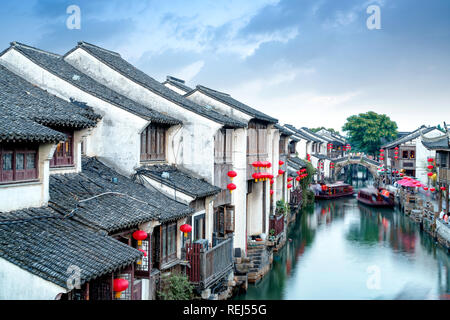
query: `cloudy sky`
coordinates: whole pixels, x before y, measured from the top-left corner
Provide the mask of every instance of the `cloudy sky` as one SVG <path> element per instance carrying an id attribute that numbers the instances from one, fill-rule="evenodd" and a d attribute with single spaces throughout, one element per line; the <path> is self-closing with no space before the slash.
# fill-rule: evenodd
<path id="1" fill-rule="evenodd" d="M 7 47 L 11 41 L 18 41 L 57 53 L 65 53 L 81 39 L 118 52 L 126 59 L 161 82 L 168 75 L 180 77 L 191 86 L 200 84 L 229 93 L 236 98 L 286 123 L 307 127 L 326 126 L 340 130 L 348 116 L 369 110 L 387 114 L 397 123 L 401 131 L 413 130 L 422 124 L 435 125 L 450 120 L 450 1 L 446 0 L 339 0 L 227 0 L 113 1 L 86 0 L 82 1 L 31 0 L 23 2 L 3 0 L 0 9 L 0 44 L 2 49 Z M 66 25 L 68 6 L 75 4 L 81 8 L 81 29 L 69 30 Z M 365 24 L 370 15 L 366 11 L 369 5 L 379 5 L 381 14 L 381 29 L 369 30 Z"/>

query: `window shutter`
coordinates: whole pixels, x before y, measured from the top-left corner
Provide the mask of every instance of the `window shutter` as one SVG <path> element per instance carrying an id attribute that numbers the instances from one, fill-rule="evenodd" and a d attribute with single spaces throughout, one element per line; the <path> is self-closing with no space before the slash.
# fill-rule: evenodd
<path id="1" fill-rule="evenodd" d="M 148 236 L 145 240 L 142 240 L 142 242 L 141 246 L 138 246 L 137 242 L 134 238 L 133 241 L 133 247 L 137 249 L 141 249 L 145 251 L 147 254 L 147 256 L 142 258 L 141 260 L 141 264 L 136 263 L 135 268 L 135 277 L 150 279 L 151 268 L 152 264 L 151 257 L 152 253 L 151 244 L 151 236 L 149 233 Z"/>
<path id="2" fill-rule="evenodd" d="M 225 231 L 228 233 L 234 232 L 235 226 L 235 211 L 234 207 L 228 206 L 224 208 L 226 209 L 224 211 L 225 218 L 224 216 L 225 224 Z"/>
<path id="3" fill-rule="evenodd" d="M 233 134 L 234 130 L 232 129 L 226 129 L 225 144 L 225 163 L 231 163 L 232 161 L 233 142 Z"/>

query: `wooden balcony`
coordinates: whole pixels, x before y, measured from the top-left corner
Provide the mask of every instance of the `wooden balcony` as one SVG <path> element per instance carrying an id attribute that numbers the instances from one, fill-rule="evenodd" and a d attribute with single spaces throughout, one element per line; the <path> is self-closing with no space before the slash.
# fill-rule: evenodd
<path id="1" fill-rule="evenodd" d="M 289 204 L 292 210 L 293 209 L 297 209 L 301 207 L 303 199 L 302 189 L 299 187 L 296 188 L 296 189 L 291 192 L 291 194 Z"/>
<path id="2" fill-rule="evenodd" d="M 276 238 L 284 232 L 284 215 L 274 215 L 269 217 L 269 234 L 271 234 L 270 231 L 273 230 L 275 231 L 273 235 Z"/>
<path id="3" fill-rule="evenodd" d="M 204 248 L 201 243 L 186 244 L 184 255 L 190 266 L 185 269 L 191 283 L 203 289 L 207 288 L 218 280 L 227 275 L 233 268 L 233 238 L 230 237 L 212 248 Z"/>

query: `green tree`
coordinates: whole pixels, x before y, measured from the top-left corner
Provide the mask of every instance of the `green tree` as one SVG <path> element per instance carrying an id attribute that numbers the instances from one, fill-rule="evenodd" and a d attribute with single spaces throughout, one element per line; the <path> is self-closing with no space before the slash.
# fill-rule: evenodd
<path id="1" fill-rule="evenodd" d="M 332 128 L 318 127 L 319 128 L 314 128 L 310 129 L 311 131 L 316 132 L 317 132 L 323 129 L 327 130 L 332 133 L 335 134 L 340 135 L 340 133 Z"/>
<path id="2" fill-rule="evenodd" d="M 384 114 L 378 114 L 370 110 L 369 112 L 351 116 L 347 118 L 347 121 L 342 129 L 347 133 L 353 151 L 359 151 L 374 155 L 377 153 L 382 144 L 391 141 L 397 137 L 397 124 Z"/>
<path id="3" fill-rule="evenodd" d="M 159 291 L 159 298 L 162 300 L 188 300 L 192 299 L 194 286 L 190 283 L 188 278 L 186 275 L 174 272 L 167 276 L 163 276 L 161 279 L 161 291 Z"/>

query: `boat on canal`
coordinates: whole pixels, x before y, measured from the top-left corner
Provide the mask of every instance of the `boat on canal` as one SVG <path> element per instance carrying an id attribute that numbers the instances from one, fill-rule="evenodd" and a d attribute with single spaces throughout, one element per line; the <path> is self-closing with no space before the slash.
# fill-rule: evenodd
<path id="1" fill-rule="evenodd" d="M 391 208 L 395 206 L 394 194 L 387 190 L 380 188 L 370 187 L 368 188 L 363 188 L 358 191 L 357 199 L 359 202 L 369 206 L 378 207 L 384 207 Z"/>
<path id="2" fill-rule="evenodd" d="M 338 183 L 330 184 L 321 184 L 319 189 L 315 196 L 315 199 L 321 200 L 325 200 L 339 198 L 341 197 L 352 196 L 354 192 L 352 186 L 348 184 L 346 184 L 342 182 L 336 182 Z"/>

